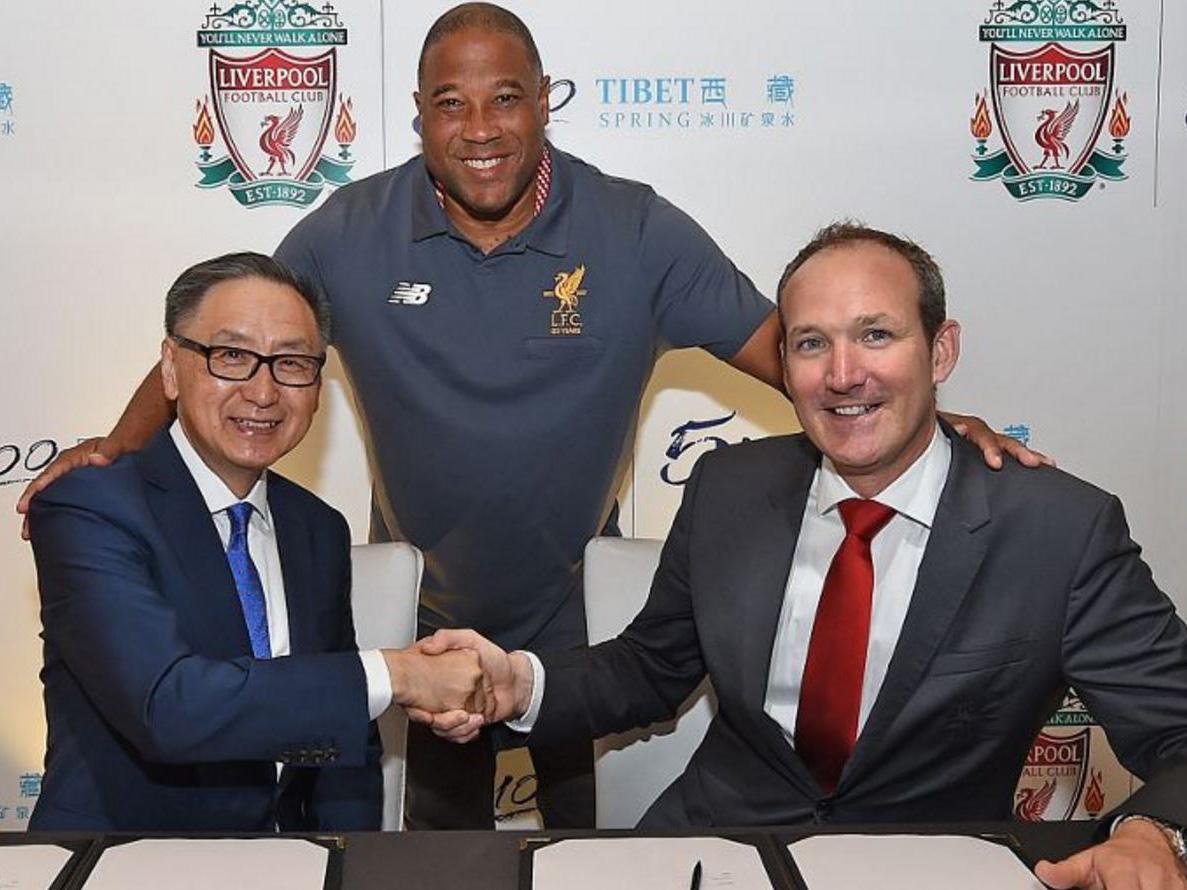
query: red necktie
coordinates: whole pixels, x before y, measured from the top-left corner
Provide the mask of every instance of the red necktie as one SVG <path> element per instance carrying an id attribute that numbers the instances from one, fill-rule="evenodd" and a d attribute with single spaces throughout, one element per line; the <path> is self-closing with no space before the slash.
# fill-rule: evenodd
<path id="1" fill-rule="evenodd" d="M 874 576 L 870 547 L 871 540 L 896 513 L 893 509 L 875 501 L 854 498 L 841 501 L 838 506 L 847 533 L 828 570 L 814 621 L 798 703 L 795 742 L 797 752 L 826 792 L 833 792 L 856 740 L 869 633 Z"/>

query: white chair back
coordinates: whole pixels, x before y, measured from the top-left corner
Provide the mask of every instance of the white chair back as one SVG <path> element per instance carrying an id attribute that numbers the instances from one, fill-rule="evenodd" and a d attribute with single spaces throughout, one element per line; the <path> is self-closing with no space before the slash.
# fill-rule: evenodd
<path id="1" fill-rule="evenodd" d="M 717 708 L 715 695 L 707 677 L 682 705 L 675 720 L 632 731 L 604 737 L 595 741 L 595 773 L 598 828 L 633 828 L 652 802 L 685 768 L 694 750 L 700 743 Z M 606 537 L 591 539 L 584 552 L 584 590 L 589 640 L 592 645 L 617 636 L 645 604 L 663 544 L 657 540 Z"/>
<path id="2" fill-rule="evenodd" d="M 417 548 L 401 541 L 353 546 L 351 551 L 352 573 L 351 601 L 357 642 L 360 649 L 403 648 L 415 641 L 419 590 L 423 567 L 423 556 Z M 401 830 L 403 822 L 407 717 L 402 709 L 393 706 L 379 718 L 378 725 L 383 747 L 382 766 L 384 787 L 383 830 Z"/>

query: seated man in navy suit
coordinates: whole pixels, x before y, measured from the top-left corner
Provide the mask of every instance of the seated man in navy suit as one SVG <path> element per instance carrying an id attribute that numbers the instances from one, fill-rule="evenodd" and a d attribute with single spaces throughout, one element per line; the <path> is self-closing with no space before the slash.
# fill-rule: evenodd
<path id="1" fill-rule="evenodd" d="M 42 790 L 30 822 L 30 829 L 209 831 L 334 830 L 379 828 L 382 794 L 374 719 L 394 702 L 431 709 L 483 707 L 482 673 L 474 652 L 447 661 L 411 651 L 356 652 L 350 605 L 349 532 L 343 517 L 312 494 L 267 468 L 302 441 L 316 408 L 328 333 L 328 312 L 318 296 L 277 262 L 260 254 L 233 254 L 198 264 L 182 274 L 168 292 L 161 369 L 166 393 L 176 402 L 177 420 L 146 447 L 103 470 L 89 468 L 62 478 L 36 498 L 29 515 L 42 604 L 48 748 Z"/>
<path id="2" fill-rule="evenodd" d="M 883 232 L 842 224 L 826 229 L 791 262 L 780 284 L 784 379 L 805 433 L 745 443 L 705 454 L 687 485 L 645 607 L 620 637 L 590 649 L 536 656 L 504 652 L 467 631 L 441 631 L 423 645 L 428 652 L 455 645 L 479 647 L 499 700 L 498 715 L 520 717 L 536 743 L 616 732 L 668 718 L 707 673 L 713 681 L 720 709 L 685 771 L 654 803 L 643 821 L 653 827 L 840 822 L 928 822 L 1008 819 L 1017 778 L 1037 731 L 1072 685 L 1105 728 L 1123 764 L 1148 782 L 1100 827 L 1111 838 L 1059 863 L 1041 863 L 1038 876 L 1052 887 L 1187 888 L 1182 825 L 1187 819 L 1187 629 L 1139 556 L 1117 498 L 1054 468 L 992 471 L 936 414 L 936 387 L 949 376 L 959 358 L 960 326 L 946 317 L 943 280 L 933 258 L 916 245 Z M 464 741 L 482 720 L 459 715 L 437 718 L 436 729 Z"/>

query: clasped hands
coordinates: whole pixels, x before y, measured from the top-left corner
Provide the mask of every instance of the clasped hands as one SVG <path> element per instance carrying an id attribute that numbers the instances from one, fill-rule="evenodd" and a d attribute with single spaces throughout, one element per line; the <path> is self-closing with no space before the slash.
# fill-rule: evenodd
<path id="1" fill-rule="evenodd" d="M 472 740 L 484 725 L 522 716 L 529 708 L 534 681 L 531 663 L 523 652 L 508 653 L 473 630 L 439 630 L 405 650 L 383 650 L 391 677 L 394 702 L 405 709 L 410 719 L 429 726 L 441 737 L 460 744 Z"/>

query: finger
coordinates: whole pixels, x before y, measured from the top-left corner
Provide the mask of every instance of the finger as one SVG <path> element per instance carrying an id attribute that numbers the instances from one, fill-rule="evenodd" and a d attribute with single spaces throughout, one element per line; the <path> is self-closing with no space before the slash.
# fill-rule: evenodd
<path id="1" fill-rule="evenodd" d="M 464 648 L 474 648 L 474 641 L 475 635 L 473 631 L 458 629 L 440 629 L 430 636 L 422 639 L 417 644 L 419 649 L 426 654 L 439 654 L 451 649 Z"/>
<path id="2" fill-rule="evenodd" d="M 27 515 L 22 519 L 21 532 L 21 538 L 26 541 L 30 541 L 29 524 L 28 517 Z"/>
<path id="3" fill-rule="evenodd" d="M 486 700 L 487 707 L 482 711 L 486 722 L 494 722 L 496 717 L 497 709 L 497 700 L 493 683 L 488 675 L 484 671 L 483 678 L 483 690 Z"/>
<path id="4" fill-rule="evenodd" d="M 465 703 L 466 710 L 481 717 L 485 717 L 487 707 L 486 703 L 487 701 L 484 688 L 480 686 L 471 692 Z"/>
<path id="5" fill-rule="evenodd" d="M 1035 873 L 1039 880 L 1055 890 L 1068 890 L 1079 887 L 1089 887 L 1092 876 L 1091 857 L 1081 853 L 1057 862 L 1042 860 L 1035 866 Z"/>
<path id="6" fill-rule="evenodd" d="M 434 724 L 434 714 L 426 710 L 412 706 L 408 706 L 404 708 L 408 718 L 414 722 L 424 724 Z"/>
<path id="7" fill-rule="evenodd" d="M 465 726 L 470 723 L 473 715 L 463 709 L 455 709 L 431 715 L 431 720 L 434 731 L 448 732 Z"/>
<path id="8" fill-rule="evenodd" d="M 113 460 L 97 450 L 89 453 L 88 460 L 89 465 L 104 467 L 109 466 L 113 463 Z"/>

